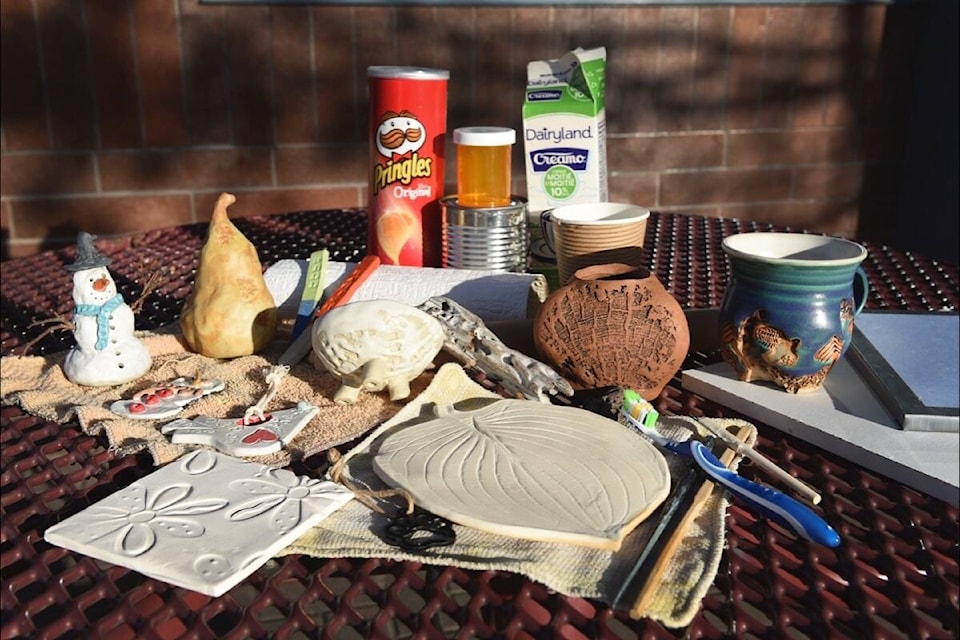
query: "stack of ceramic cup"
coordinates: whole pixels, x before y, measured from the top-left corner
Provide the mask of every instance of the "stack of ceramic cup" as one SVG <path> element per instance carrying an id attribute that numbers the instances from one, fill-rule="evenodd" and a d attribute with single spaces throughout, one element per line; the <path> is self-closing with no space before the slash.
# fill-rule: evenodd
<path id="1" fill-rule="evenodd" d="M 563 206 L 543 212 L 541 216 L 541 228 L 545 241 L 557 256 L 558 276 L 561 285 L 567 283 L 576 271 L 587 266 L 616 263 L 638 266 L 642 266 L 642 254 L 647 224 L 650 213 L 648 209 L 631 204 L 613 203 L 594 203 Z"/>

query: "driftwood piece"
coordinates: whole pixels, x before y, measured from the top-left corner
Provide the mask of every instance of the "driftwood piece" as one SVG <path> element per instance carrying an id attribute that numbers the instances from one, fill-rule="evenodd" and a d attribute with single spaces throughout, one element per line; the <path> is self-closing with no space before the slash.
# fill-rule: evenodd
<path id="1" fill-rule="evenodd" d="M 443 349 L 462 364 L 467 369 L 475 369 L 499 384 L 514 397 L 531 399 L 546 403 L 550 403 L 550 396 L 562 395 L 570 397 L 575 392 L 568 382 L 547 365 L 505 345 L 492 331 L 487 328 L 481 318 L 451 299 L 444 296 L 434 296 L 420 304 L 419 308 L 442 322 L 445 334 Z"/>

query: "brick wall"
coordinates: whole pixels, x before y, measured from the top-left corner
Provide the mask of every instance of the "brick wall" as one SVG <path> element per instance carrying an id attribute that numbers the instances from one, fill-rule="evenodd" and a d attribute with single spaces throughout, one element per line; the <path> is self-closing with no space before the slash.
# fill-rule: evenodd
<path id="1" fill-rule="evenodd" d="M 366 67 L 375 64 L 410 64 L 450 69 L 448 128 L 481 123 L 519 127 L 526 62 L 559 55 L 576 46 L 608 47 L 608 135 L 611 199 L 635 202 L 659 210 L 763 220 L 847 236 L 863 232 L 865 220 L 888 220 L 895 208 L 901 127 L 915 42 L 911 11 L 878 4 L 807 6 L 684 6 L 468 8 L 403 7 L 237 6 L 200 5 L 196 0 L 57 1 L 22 0 L 0 4 L 2 15 L 2 195 L 0 202 L 5 258 L 74 242 L 78 229 L 108 236 L 208 219 L 220 191 L 237 193 L 232 216 L 366 204 Z M 514 157 L 515 193 L 526 193 L 520 143 Z"/>

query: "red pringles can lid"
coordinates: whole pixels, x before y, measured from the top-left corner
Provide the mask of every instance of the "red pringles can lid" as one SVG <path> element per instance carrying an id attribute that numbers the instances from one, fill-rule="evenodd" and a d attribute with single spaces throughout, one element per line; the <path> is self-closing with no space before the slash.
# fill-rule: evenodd
<path id="1" fill-rule="evenodd" d="M 439 201 L 444 189 L 445 149 L 448 70 L 401 66 L 368 66 L 370 147 L 368 255 L 378 255 L 384 264 L 441 267 L 442 243 L 442 215 Z"/>

